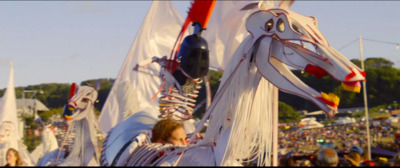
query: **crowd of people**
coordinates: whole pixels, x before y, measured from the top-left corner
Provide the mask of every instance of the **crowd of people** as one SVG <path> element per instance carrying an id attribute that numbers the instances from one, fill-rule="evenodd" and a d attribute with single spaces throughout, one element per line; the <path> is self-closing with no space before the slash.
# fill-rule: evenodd
<path id="1" fill-rule="evenodd" d="M 373 157 L 370 161 L 367 150 L 367 135 L 365 121 L 356 123 L 337 125 L 331 125 L 320 128 L 306 129 L 298 128 L 279 131 L 279 148 L 281 149 L 279 155 L 279 166 L 289 166 L 293 167 L 300 166 L 304 167 L 323 166 L 331 167 L 352 166 L 356 167 L 387 166 L 400 166 L 400 153 L 391 157 Z M 370 125 L 371 147 L 379 146 L 384 149 L 396 152 L 400 152 L 400 133 L 397 132 L 397 128 L 384 120 L 380 121 Z M 169 119 L 159 120 L 152 130 L 153 137 L 151 141 L 154 143 L 168 143 L 178 145 L 182 145 L 186 144 L 186 135 L 182 123 Z M 7 164 L 4 166 L 22 166 L 26 165 L 20 159 L 18 152 L 14 149 L 10 148 L 7 152 Z M 390 140 L 382 143 L 381 139 L 386 139 Z"/>
<path id="2" fill-rule="evenodd" d="M 333 167 L 377 167 L 400 166 L 400 153 L 390 159 L 383 159 L 381 158 L 369 160 L 366 154 L 367 152 L 362 149 L 361 147 L 356 145 L 356 146 L 351 147 L 349 152 L 341 156 L 340 155 L 337 150 L 327 147 L 318 150 L 316 154 L 309 157 L 305 157 L 297 160 L 296 157 L 289 157 L 285 156 L 280 159 L 279 166 L 284 167 L 312 167 L 316 166 Z"/>
<path id="3" fill-rule="evenodd" d="M 295 129 L 282 130 L 279 135 L 280 159 L 280 166 L 327 166 L 331 165 L 340 166 L 400 166 L 400 155 L 396 155 L 384 157 L 380 156 L 375 156 L 368 160 L 368 142 L 365 122 L 358 122 L 356 123 L 337 125 L 330 125 L 322 128 L 306 129 L 297 128 Z M 400 141 L 397 141 L 400 137 L 396 127 L 393 126 L 388 122 L 384 120 L 374 121 L 370 128 L 370 135 L 371 147 L 379 147 L 393 153 L 400 152 Z M 387 139 L 384 141 L 381 139 Z"/>

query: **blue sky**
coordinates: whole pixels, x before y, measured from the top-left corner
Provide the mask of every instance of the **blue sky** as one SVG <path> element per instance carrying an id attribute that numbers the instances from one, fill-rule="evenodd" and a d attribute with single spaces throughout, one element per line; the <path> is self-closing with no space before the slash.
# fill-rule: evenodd
<path id="1" fill-rule="evenodd" d="M 102 78 L 116 78 L 144 18 L 152 2 L 148 1 L 0 1 L 0 89 L 6 88 L 9 75 L 9 60 L 14 61 L 15 81 L 15 87 L 47 83 L 79 83 L 84 80 Z M 400 43 L 400 1 L 296 1 L 291 9 L 301 14 L 317 17 L 320 29 L 332 46 L 338 49 L 355 40 L 361 35 L 366 39 Z M 382 57 L 393 61 L 396 67 L 400 69 L 400 50 L 396 50 L 396 45 L 364 40 L 364 57 Z M 360 57 L 359 43 L 355 42 L 339 51 L 351 59 Z M 189 6 L 189 1 L 174 1 L 175 5 L 184 17 Z"/>

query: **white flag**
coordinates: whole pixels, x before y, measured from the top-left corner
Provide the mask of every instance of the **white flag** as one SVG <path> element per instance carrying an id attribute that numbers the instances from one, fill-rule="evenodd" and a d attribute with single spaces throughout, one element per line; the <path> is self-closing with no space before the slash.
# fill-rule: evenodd
<path id="1" fill-rule="evenodd" d="M 154 63 L 147 66 L 145 70 L 152 74 L 135 71 L 133 69 L 135 65 L 155 56 L 160 58 L 163 56 L 170 56 L 171 51 L 180 31 L 184 21 L 182 17 L 170 1 L 153 1 L 152 5 L 138 33 L 129 53 L 111 90 L 101 112 L 99 119 L 99 126 L 103 133 L 107 133 L 110 129 L 130 116 L 140 111 L 144 111 L 150 113 L 153 117 L 158 118 L 159 112 L 158 97 L 152 101 L 149 101 L 157 92 L 161 85 L 161 80 L 158 76 L 161 68 L 158 64 Z"/>

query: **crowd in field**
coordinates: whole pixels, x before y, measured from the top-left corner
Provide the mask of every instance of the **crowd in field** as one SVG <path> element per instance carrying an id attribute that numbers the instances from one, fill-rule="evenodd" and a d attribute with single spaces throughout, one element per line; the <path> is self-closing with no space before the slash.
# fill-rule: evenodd
<path id="1" fill-rule="evenodd" d="M 298 128 L 286 129 L 281 129 L 279 136 L 279 144 L 280 152 L 279 157 L 281 166 L 318 166 L 318 152 L 322 149 L 329 148 L 336 152 L 338 156 L 338 166 L 389 166 L 400 165 L 400 159 L 397 154 L 400 150 L 400 144 L 398 140 L 400 137 L 400 133 L 397 132 L 397 128 L 391 125 L 391 123 L 386 120 L 381 120 L 370 123 L 371 160 L 368 160 L 368 146 L 367 131 L 365 122 L 359 122 L 348 124 L 326 126 L 322 128 L 306 129 Z M 360 149 L 356 152 L 360 156 L 357 156 L 351 151 L 356 148 Z"/>

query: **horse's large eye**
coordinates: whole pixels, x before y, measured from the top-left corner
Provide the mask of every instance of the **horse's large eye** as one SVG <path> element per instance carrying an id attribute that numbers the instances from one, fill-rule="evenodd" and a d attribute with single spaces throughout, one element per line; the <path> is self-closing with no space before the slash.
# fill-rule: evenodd
<path id="1" fill-rule="evenodd" d="M 302 29 L 300 29 L 297 25 L 293 23 L 292 26 L 293 30 L 298 33 L 300 34 L 304 34 Z"/>
<path id="2" fill-rule="evenodd" d="M 283 32 L 285 30 L 285 26 L 284 22 L 281 18 L 279 19 L 278 19 L 276 27 L 278 31 Z"/>
<path id="3" fill-rule="evenodd" d="M 272 30 L 273 26 L 273 19 L 268 20 L 265 24 L 265 30 L 268 32 Z"/>
<path id="4" fill-rule="evenodd" d="M 89 99 L 85 98 L 84 99 L 83 97 L 82 102 L 86 102 L 85 103 L 89 101 Z"/>

